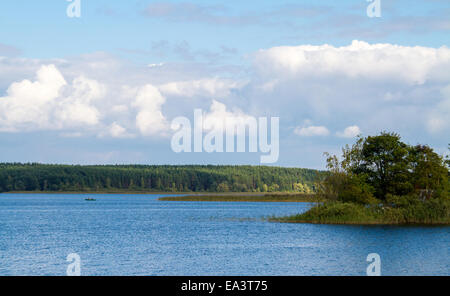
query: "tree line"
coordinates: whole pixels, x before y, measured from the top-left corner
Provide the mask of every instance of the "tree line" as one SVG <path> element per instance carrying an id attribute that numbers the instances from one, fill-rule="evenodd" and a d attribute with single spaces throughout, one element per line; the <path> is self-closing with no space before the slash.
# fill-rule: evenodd
<path id="1" fill-rule="evenodd" d="M 121 190 L 167 192 L 298 192 L 311 193 L 316 190 L 315 182 L 321 172 L 309 169 L 256 166 L 224 166 L 202 165 L 184 166 L 130 165 L 81 166 L 77 165 L 51 165 L 35 163 L 24 164 L 20 163 L 0 163 L 0 192 L 31 191 L 75 192 L 80 191 L 108 191 Z"/>

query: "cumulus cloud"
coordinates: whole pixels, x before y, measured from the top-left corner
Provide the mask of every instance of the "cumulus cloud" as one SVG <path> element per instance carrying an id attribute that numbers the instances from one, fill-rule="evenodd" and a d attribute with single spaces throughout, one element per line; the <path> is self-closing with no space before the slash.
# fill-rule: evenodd
<path id="1" fill-rule="evenodd" d="M 138 90 L 136 98 L 133 104 L 138 110 L 136 117 L 136 125 L 143 136 L 156 135 L 161 134 L 168 130 L 168 124 L 166 119 L 162 112 L 161 108 L 166 100 L 155 86 L 149 84 L 144 86 Z"/>
<path id="2" fill-rule="evenodd" d="M 239 126 L 245 126 L 251 122 L 255 120 L 255 118 L 245 113 L 241 110 L 236 108 L 231 111 L 227 110 L 227 106 L 224 104 L 215 100 L 214 99 L 210 107 L 210 111 L 205 113 L 203 117 L 203 128 L 210 130 L 219 130 L 221 131 L 227 129 L 227 128 L 234 133 L 246 133 L 242 130 L 235 130 L 234 127 Z"/>
<path id="3" fill-rule="evenodd" d="M 229 68 L 168 63 L 156 67 L 129 65 L 108 55 L 97 54 L 65 60 L 44 61 L 13 58 L 0 58 L 0 89 L 4 90 L 0 97 L 0 132 L 26 132 L 40 130 L 58 131 L 59 135 L 66 137 L 94 136 L 122 139 L 144 136 L 152 139 L 170 134 L 169 123 L 172 118 L 191 115 L 195 108 L 209 109 L 204 113 L 206 126 L 210 129 L 218 128 L 226 117 L 231 124 L 245 122 L 259 116 L 280 116 L 281 129 L 297 125 L 294 134 L 303 137 L 311 137 L 311 142 L 330 135 L 349 139 L 363 131 L 368 134 L 388 130 L 415 137 L 431 137 L 430 144 L 443 143 L 450 130 L 450 92 L 449 51 L 446 47 L 436 48 L 400 46 L 392 44 L 371 44 L 355 41 L 348 46 L 336 47 L 329 45 L 314 46 L 306 45 L 268 48 L 257 52 L 253 64 L 233 68 L 233 72 L 227 72 Z M 331 130 L 331 126 L 348 127 L 341 130 Z M 299 125 L 306 117 L 312 120 Z M 240 79 L 229 79 L 231 73 Z"/>
<path id="4" fill-rule="evenodd" d="M 85 78 L 81 76 L 75 79 L 72 84 L 68 84 L 59 70 L 53 65 L 42 66 L 37 72 L 35 81 L 25 80 L 11 84 L 7 91 L 7 97 L 0 97 L 0 130 L 7 131 L 21 131 L 46 129 L 49 130 L 55 130 L 77 126 L 90 126 L 99 123 L 99 112 L 94 106 L 90 104 L 92 100 L 98 99 L 104 95 L 104 90 L 102 85 L 95 81 Z"/>
<path id="5" fill-rule="evenodd" d="M 361 131 L 359 127 L 355 125 L 354 126 L 350 126 L 344 129 L 344 131 L 340 131 L 335 134 L 339 137 L 346 138 L 353 138 L 361 134 Z"/>
<path id="6" fill-rule="evenodd" d="M 92 105 L 92 102 L 98 99 L 103 98 L 106 92 L 105 87 L 96 81 L 88 79 L 82 76 L 80 76 L 74 80 L 72 86 L 69 86 L 65 92 L 66 96 L 62 98 L 55 111 L 56 123 L 54 124 L 60 128 L 64 128 L 68 126 L 75 126 L 84 125 L 93 126 L 98 124 L 100 120 L 100 113 L 94 105 Z"/>
<path id="7" fill-rule="evenodd" d="M 149 84 L 139 87 L 108 85 L 116 90 L 112 97 L 108 96 L 108 87 L 104 84 L 79 74 L 69 83 L 56 65 L 51 64 L 40 66 L 36 73 L 34 80 L 24 80 L 10 84 L 4 97 L 0 97 L 0 132 L 54 131 L 63 131 L 60 135 L 64 137 L 79 137 L 85 133 L 96 134 L 100 137 L 127 138 L 133 137 L 134 133 L 131 129 L 137 129 L 143 136 L 162 136 L 168 128 L 168 123 L 161 109 L 166 100 L 155 86 Z"/>
<path id="8" fill-rule="evenodd" d="M 274 47 L 255 52 L 254 64 L 255 76 L 245 90 L 248 95 L 254 97 L 251 106 L 266 113 L 277 112 L 284 122 L 291 120 L 292 125 L 305 118 L 309 118 L 314 122 L 320 122 L 324 126 L 351 126 L 359 121 L 358 128 L 368 134 L 378 133 L 383 130 L 395 131 L 405 135 L 414 135 L 414 140 L 421 136 L 433 136 L 436 142 L 443 142 L 437 135 L 444 136 L 450 129 L 450 107 L 448 102 L 447 87 L 450 83 L 450 49 L 446 47 L 435 48 L 419 46 L 403 46 L 392 44 L 371 44 L 360 41 L 353 41 L 350 45 L 339 47 L 328 45 L 313 46 L 309 45 Z M 334 134 L 340 137 L 349 137 L 357 133 L 356 127 Z M 312 133 L 307 130 L 311 123 L 297 127 L 296 133 L 304 135 Z"/>
<path id="9" fill-rule="evenodd" d="M 372 44 L 355 40 L 349 46 L 336 47 L 329 45 L 314 46 L 310 45 L 275 47 L 257 52 L 255 56 L 255 65 L 260 72 L 266 75 L 279 75 L 283 76 L 290 75 L 323 77 L 333 75 L 343 75 L 350 78 L 381 79 L 397 79 L 412 84 L 423 84 L 435 74 L 440 73 L 450 67 L 450 49 L 444 46 L 438 49 L 418 46 L 412 47 L 387 44 Z M 449 78 L 450 74 L 444 75 Z"/>
<path id="10" fill-rule="evenodd" d="M 328 129 L 324 126 L 309 126 L 307 127 L 299 127 L 295 128 L 294 133 L 300 136 L 306 137 L 319 136 L 328 136 L 330 133 Z"/>
<path id="11" fill-rule="evenodd" d="M 109 128 L 109 131 L 110 135 L 114 138 L 130 138 L 134 136 L 129 134 L 128 135 L 126 128 L 123 127 L 116 122 L 113 122 Z"/>

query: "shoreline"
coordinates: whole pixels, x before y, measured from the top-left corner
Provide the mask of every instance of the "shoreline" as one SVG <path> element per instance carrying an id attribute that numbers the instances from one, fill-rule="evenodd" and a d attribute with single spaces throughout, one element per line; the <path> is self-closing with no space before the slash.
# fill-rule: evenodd
<path id="1" fill-rule="evenodd" d="M 11 191 L 9 192 L 1 192 L 0 195 L 3 194 L 68 194 L 66 195 L 74 194 L 72 195 L 80 194 L 78 195 L 87 194 L 127 194 L 140 195 L 138 194 L 147 195 L 169 194 L 178 195 L 192 194 L 188 192 L 184 193 L 180 192 L 153 192 L 131 191 L 106 191 L 102 192 L 96 191 L 57 191 L 59 192 L 51 191 Z"/>
<path id="2" fill-rule="evenodd" d="M 202 194 L 182 196 L 174 196 L 162 197 L 157 200 L 164 201 L 171 201 L 194 202 L 305 202 L 314 203 L 321 201 L 315 197 L 314 194 L 293 194 L 295 193 L 288 194 L 284 193 L 258 194 L 227 194 L 229 195 L 223 194 Z"/>
<path id="3" fill-rule="evenodd" d="M 450 214 L 448 201 L 437 201 L 421 202 L 419 201 L 415 204 L 411 204 L 407 206 L 383 206 L 369 207 L 359 204 L 340 202 L 333 202 L 323 203 L 314 207 L 303 213 L 281 217 L 271 217 L 267 220 L 271 222 L 288 223 L 343 225 L 387 225 L 410 226 L 450 226 Z"/>
<path id="4" fill-rule="evenodd" d="M 171 192 L 139 191 L 135 191 L 129 190 L 119 191 L 113 190 L 115 191 L 16 191 L 0 192 L 0 194 L 134 194 L 157 195 L 161 194 L 168 195 L 176 195 L 199 196 L 217 196 L 221 197 L 226 196 L 239 196 L 237 197 L 246 196 L 290 196 L 309 195 L 305 193 L 285 192 L 221 192 Z"/>
<path id="5" fill-rule="evenodd" d="M 45 191 L 16 191 L 12 192 L 4 192 L 0 194 L 11 194 L 46 194 L 55 195 L 59 194 L 70 195 L 99 195 L 103 194 L 130 195 L 166 195 L 166 196 L 158 198 L 159 201 L 174 201 L 197 202 L 310 202 L 314 203 L 322 201 L 315 197 L 315 194 L 298 193 L 290 192 L 274 192 L 270 193 L 252 192 L 231 192 L 227 193 L 219 192 L 157 192 L 129 191 L 107 191 L 103 192 L 93 191 L 82 191 L 78 192 L 70 191 L 65 192 Z"/>
<path id="6" fill-rule="evenodd" d="M 326 225 L 333 225 L 337 226 L 341 225 L 354 226 L 389 226 L 412 227 L 449 227 L 450 223 L 439 223 L 441 222 L 433 223 L 407 223 L 401 222 L 403 223 L 397 222 L 367 222 L 363 223 L 348 221 L 350 222 L 323 222 L 303 220 L 286 220 L 274 218 L 269 218 L 268 221 L 273 223 L 300 224 Z"/>
<path id="7" fill-rule="evenodd" d="M 167 195 L 157 199 L 158 201 L 179 202 L 256 202 L 303 203 L 316 203 L 324 202 L 312 194 L 286 192 L 288 193 L 278 192 L 269 193 L 251 192 L 209 193 L 201 192 L 197 193 L 187 192 L 149 192 L 135 191 L 87 192 L 75 192 L 71 191 L 67 192 L 44 192 L 19 191 L 15 192 L 5 192 L 0 194 L 53 194 L 82 195 L 116 194 L 143 195 Z M 449 227 L 450 223 L 438 221 L 429 222 L 417 221 L 419 222 L 392 221 L 388 221 L 384 219 L 372 219 L 375 217 L 367 217 L 366 221 L 357 220 L 351 219 L 338 221 L 330 216 L 328 219 L 318 219 L 311 217 L 306 218 L 304 215 L 310 213 L 311 210 L 301 214 L 283 217 L 267 217 L 266 221 L 274 223 L 279 223 L 336 225 L 361 226 L 388 226 L 415 227 L 419 226 L 428 227 Z M 300 216 L 298 220 L 294 216 Z"/>

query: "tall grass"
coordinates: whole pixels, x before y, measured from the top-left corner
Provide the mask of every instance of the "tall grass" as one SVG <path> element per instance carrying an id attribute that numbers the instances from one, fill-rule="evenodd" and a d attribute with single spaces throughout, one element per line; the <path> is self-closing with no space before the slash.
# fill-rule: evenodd
<path id="1" fill-rule="evenodd" d="M 273 218 L 269 219 L 272 221 L 298 223 L 338 224 L 435 224 L 450 225 L 450 204 L 449 200 L 435 199 L 423 202 L 418 201 L 411 204 L 399 206 L 373 205 L 362 205 L 353 203 L 329 202 L 317 205 L 305 213 L 286 217 Z"/>
<path id="2" fill-rule="evenodd" d="M 158 200 L 165 201 L 186 201 L 219 202 L 317 202 L 321 201 L 317 194 L 293 193 L 289 194 L 283 193 L 259 194 L 235 193 L 230 194 L 203 194 L 184 196 L 174 196 L 162 197 Z"/>

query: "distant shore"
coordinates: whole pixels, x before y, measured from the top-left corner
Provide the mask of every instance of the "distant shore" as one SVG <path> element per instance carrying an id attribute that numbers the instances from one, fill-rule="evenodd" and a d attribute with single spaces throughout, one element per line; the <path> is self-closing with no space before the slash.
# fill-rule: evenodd
<path id="1" fill-rule="evenodd" d="M 332 202 L 327 202 L 319 197 L 315 194 L 278 192 L 267 193 L 249 192 L 216 193 L 168 192 L 119 191 L 103 192 L 61 192 L 23 191 L 21 192 L 8 192 L 2 194 L 62 194 L 77 195 L 115 194 L 168 195 L 158 198 L 159 201 L 176 202 L 291 202 L 315 203 L 316 205 L 304 213 L 290 216 L 280 217 L 271 217 L 267 220 L 271 222 L 289 223 L 324 224 L 347 225 L 403 225 L 450 226 L 450 219 L 449 206 L 448 201 L 439 204 L 437 208 L 441 210 L 440 214 L 435 213 L 437 205 L 431 206 L 427 203 L 420 203 L 414 207 L 409 207 L 408 209 L 384 207 L 369 207 L 352 203 Z"/>
<path id="2" fill-rule="evenodd" d="M 200 194 L 180 196 L 174 196 L 162 197 L 158 199 L 164 201 L 183 201 L 206 202 L 318 202 L 320 201 L 315 194 L 281 193 L 266 193 L 268 194 L 260 193 L 233 193 L 229 194 L 219 193 L 212 194 Z"/>
<path id="3" fill-rule="evenodd" d="M 118 190 L 114 190 L 112 191 L 15 191 L 1 192 L 0 194 L 134 194 L 153 195 L 166 194 L 177 195 L 181 195 L 194 194 L 196 193 L 188 192 L 160 192 L 148 191 Z"/>
<path id="4" fill-rule="evenodd" d="M 111 190 L 109 191 L 16 191 L 2 192 L 1 194 L 70 194 L 74 195 L 78 194 L 83 195 L 111 194 L 162 195 L 171 195 L 169 196 L 162 197 L 158 200 L 173 201 L 260 201 L 276 201 L 299 202 L 304 202 L 317 201 L 315 194 L 311 194 L 290 192 L 229 192 L 168 192 L 143 191 L 123 190 Z"/>
<path id="5" fill-rule="evenodd" d="M 162 195 L 170 195 L 158 198 L 161 201 L 182 201 L 205 202 L 320 202 L 321 200 L 314 194 L 283 192 L 262 193 L 260 192 L 231 192 L 227 193 L 219 192 L 162 192 L 132 191 L 126 190 L 120 191 L 115 190 L 113 191 L 77 191 L 63 191 L 59 192 L 51 191 L 23 191 L 5 192 L 0 194 L 49 194 L 88 195 L 111 194 Z"/>

